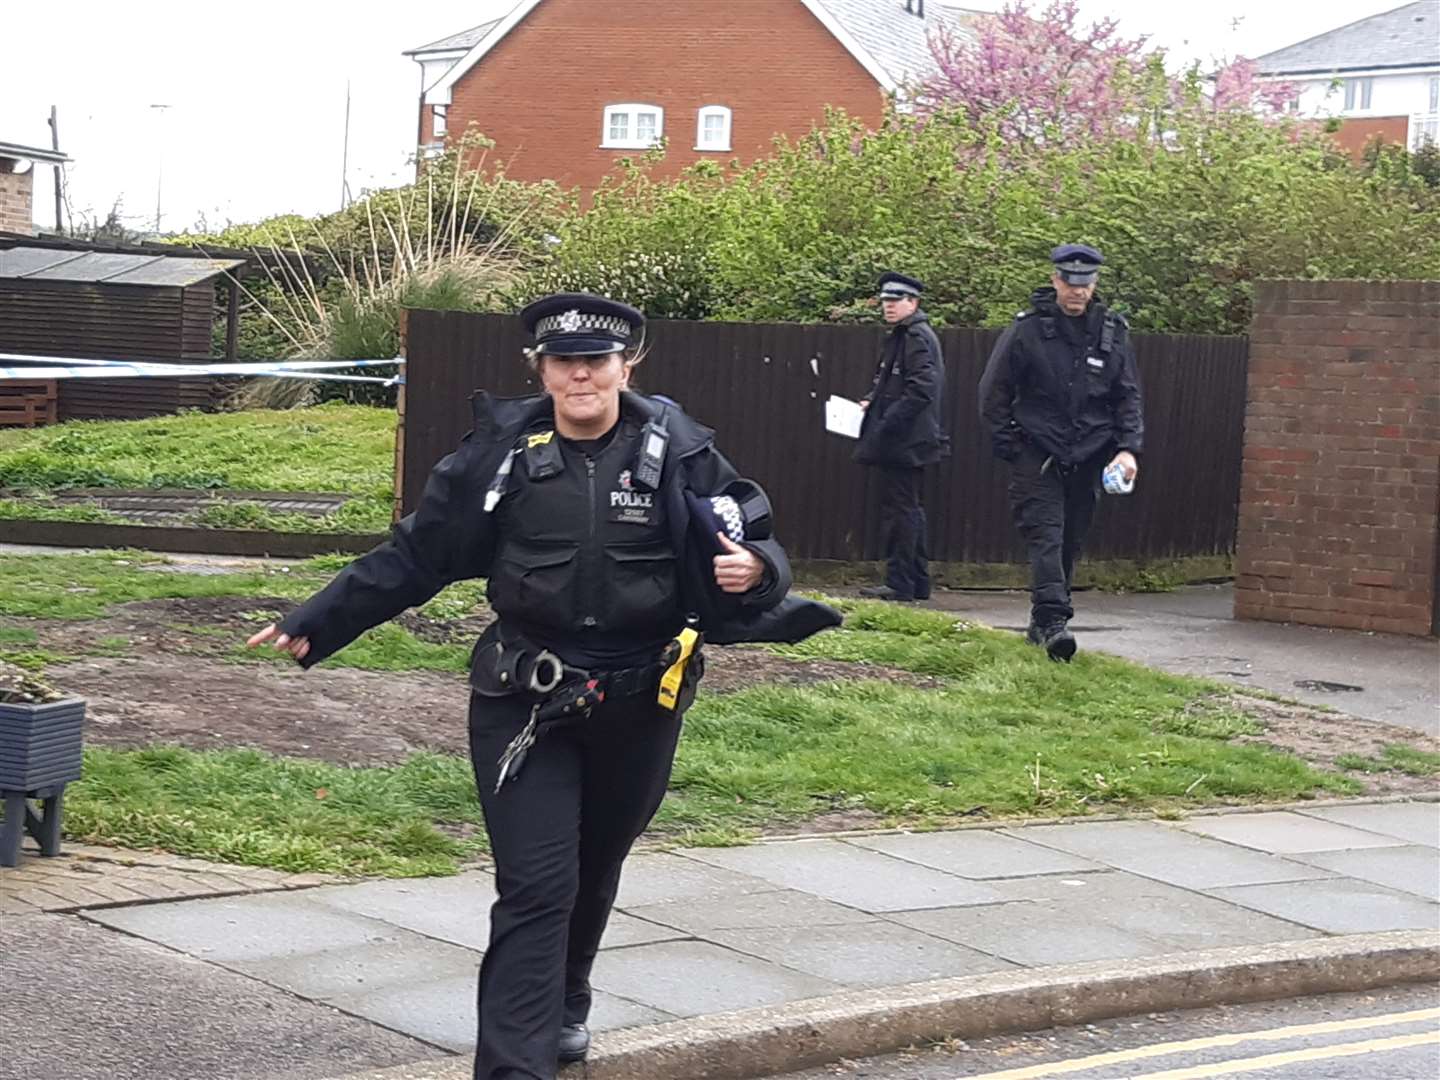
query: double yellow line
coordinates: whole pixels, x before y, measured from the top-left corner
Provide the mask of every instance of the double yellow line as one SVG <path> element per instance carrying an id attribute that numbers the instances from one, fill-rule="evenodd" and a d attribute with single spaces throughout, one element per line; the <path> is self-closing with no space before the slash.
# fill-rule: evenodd
<path id="1" fill-rule="evenodd" d="M 1414 1023 L 1440 1019 L 1440 1007 L 1405 1012 L 1236 1033 L 1152 1045 L 1045 1064 L 1021 1067 L 969 1077 L 964 1080 L 1035 1080 L 1175 1054 L 1224 1048 L 1256 1041 L 1276 1041 Z M 1133 1076 L 1128 1080 L 1200 1080 L 1275 1067 L 1288 1064 L 1373 1053 L 1433 1043 L 1440 1044 L 1440 1028 L 1428 1031 L 1274 1053 Z"/>

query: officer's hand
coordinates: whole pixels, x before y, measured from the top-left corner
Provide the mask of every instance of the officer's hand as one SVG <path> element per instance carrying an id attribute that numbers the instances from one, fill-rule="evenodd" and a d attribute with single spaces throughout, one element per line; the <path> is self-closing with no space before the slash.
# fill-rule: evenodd
<path id="1" fill-rule="evenodd" d="M 862 411 L 867 410 L 870 403 L 868 399 L 861 399 L 858 403 Z"/>
<path id="2" fill-rule="evenodd" d="M 764 562 L 752 552 L 734 542 L 724 534 L 717 531 L 716 535 L 727 554 L 714 556 L 714 575 L 717 586 L 723 591 L 729 593 L 744 593 L 758 585 L 763 577 Z"/>
<path id="3" fill-rule="evenodd" d="M 308 637 L 292 637 L 281 632 L 278 627 L 272 623 L 246 640 L 247 647 L 254 648 L 272 641 L 275 649 L 287 652 L 297 660 L 305 658 L 311 648 Z"/>
<path id="4" fill-rule="evenodd" d="M 1129 451 L 1122 450 L 1116 454 L 1110 465 L 1119 465 L 1123 468 L 1126 482 L 1132 482 L 1138 472 L 1138 464 L 1133 454 Z"/>

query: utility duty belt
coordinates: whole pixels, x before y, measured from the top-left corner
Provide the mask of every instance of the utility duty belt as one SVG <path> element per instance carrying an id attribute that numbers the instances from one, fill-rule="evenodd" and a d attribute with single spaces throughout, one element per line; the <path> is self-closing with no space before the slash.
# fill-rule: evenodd
<path id="1" fill-rule="evenodd" d="M 597 704 L 611 700 L 654 693 L 659 706 L 672 712 L 683 712 L 693 701 L 704 667 L 702 651 L 703 635 L 692 615 L 684 629 L 662 649 L 656 662 L 629 668 L 593 672 L 568 665 L 558 655 L 496 625 L 479 641 L 472 664 L 472 687 L 486 696 L 522 695 L 532 701 L 530 716 L 522 731 L 507 745 L 500 758 L 496 792 L 519 771 L 531 746 L 549 727 L 586 719 Z"/>

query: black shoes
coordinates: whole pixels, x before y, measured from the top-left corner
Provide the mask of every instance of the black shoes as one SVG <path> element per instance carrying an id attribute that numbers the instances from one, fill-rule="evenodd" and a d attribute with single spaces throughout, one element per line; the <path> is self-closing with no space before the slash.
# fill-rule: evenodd
<path id="1" fill-rule="evenodd" d="M 887 585 L 861 587 L 859 591 L 860 597 L 884 600 L 895 602 L 913 602 L 915 597 L 900 594 Z"/>
<path id="2" fill-rule="evenodd" d="M 585 1024 L 567 1024 L 561 1027 L 558 1049 L 558 1061 L 563 1064 L 583 1061 L 587 1055 L 591 1044 L 590 1034 Z"/>
<path id="3" fill-rule="evenodd" d="M 1058 662 L 1069 662 L 1073 657 L 1077 649 L 1077 643 L 1073 634 L 1069 631 L 1065 622 L 1061 620 L 1041 626 L 1032 621 L 1026 630 L 1026 639 L 1029 643 L 1043 647 L 1051 660 Z"/>

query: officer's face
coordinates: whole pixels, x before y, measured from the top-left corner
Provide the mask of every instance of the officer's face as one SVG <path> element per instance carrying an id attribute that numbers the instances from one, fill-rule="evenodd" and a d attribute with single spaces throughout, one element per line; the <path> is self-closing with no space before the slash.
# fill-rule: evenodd
<path id="1" fill-rule="evenodd" d="M 918 300 L 914 298 L 905 298 L 901 299 L 882 299 L 881 304 L 883 315 L 887 323 L 896 323 L 912 315 L 918 306 Z"/>
<path id="2" fill-rule="evenodd" d="M 547 355 L 542 358 L 539 369 L 543 388 L 554 400 L 557 430 L 564 436 L 583 438 L 604 434 L 619 418 L 619 394 L 628 384 L 629 368 L 620 352 L 601 356 L 575 356 Z"/>
<path id="3" fill-rule="evenodd" d="M 1056 272 L 1051 278 L 1057 294 L 1057 303 L 1067 315 L 1080 315 L 1084 313 L 1095 291 L 1096 281 L 1083 285 L 1070 284 Z"/>

